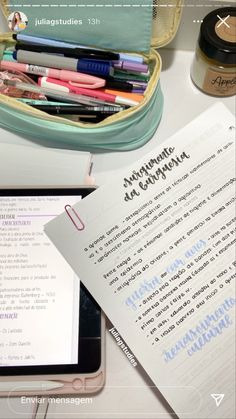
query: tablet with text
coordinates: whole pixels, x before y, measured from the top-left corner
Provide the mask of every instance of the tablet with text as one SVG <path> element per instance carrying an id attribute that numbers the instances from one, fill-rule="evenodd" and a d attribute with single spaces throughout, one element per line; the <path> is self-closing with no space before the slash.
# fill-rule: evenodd
<path id="1" fill-rule="evenodd" d="M 104 326 L 100 308 L 68 264 L 44 233 L 44 224 L 66 210 L 69 217 L 74 214 L 71 206 L 94 190 L 92 188 L 48 188 L 46 189 L 0 189 L 0 196 L 0 390 L 0 395 L 37 394 L 55 394 L 89 392 L 97 391 L 104 383 L 104 356 L 103 352 L 104 342 Z"/>

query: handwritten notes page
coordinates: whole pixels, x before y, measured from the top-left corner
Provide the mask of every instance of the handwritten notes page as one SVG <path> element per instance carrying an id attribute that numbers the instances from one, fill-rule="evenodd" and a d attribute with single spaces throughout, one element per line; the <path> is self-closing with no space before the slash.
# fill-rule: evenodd
<path id="1" fill-rule="evenodd" d="M 96 299 L 161 392 L 180 418 L 196 419 L 217 418 L 234 418 L 234 327 L 235 295 L 234 291 L 235 269 L 235 181 L 234 118 L 222 104 L 217 104 L 142 159 L 124 171 L 110 183 L 100 188 L 84 200 L 75 205 L 73 214 L 74 222 L 65 213 L 46 225 L 47 233 Z M 212 394 L 225 394 L 218 408 Z M 81 225 L 78 216 L 86 227 L 79 232 Z"/>

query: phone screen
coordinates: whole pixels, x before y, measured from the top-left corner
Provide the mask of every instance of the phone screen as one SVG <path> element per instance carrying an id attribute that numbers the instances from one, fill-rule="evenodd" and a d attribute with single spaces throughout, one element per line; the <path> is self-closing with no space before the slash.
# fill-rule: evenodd
<path id="1" fill-rule="evenodd" d="M 77 366 L 80 362 L 80 335 L 79 330 L 84 328 L 83 324 L 91 311 L 96 316 L 96 310 L 91 299 L 83 288 L 80 296 L 80 281 L 69 265 L 51 242 L 44 232 L 44 225 L 53 218 L 62 213 L 67 205 L 72 206 L 82 198 L 81 194 L 71 193 L 67 191 L 65 195 L 56 191 L 42 195 L 43 191 L 37 195 L 28 192 L 24 195 L 24 191 L 5 195 L 1 190 L 0 201 L 0 367 L 23 367 L 46 366 Z M 83 335 L 93 337 L 90 331 L 84 330 Z M 82 309 L 86 304 L 86 315 Z M 98 336 L 95 330 L 92 334 Z"/>

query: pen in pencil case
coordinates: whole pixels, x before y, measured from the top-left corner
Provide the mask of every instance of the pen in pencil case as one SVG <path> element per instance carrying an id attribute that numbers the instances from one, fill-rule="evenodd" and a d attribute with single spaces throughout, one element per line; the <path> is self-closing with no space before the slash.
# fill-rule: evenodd
<path id="1" fill-rule="evenodd" d="M 57 91 L 71 92 L 90 97 L 95 98 L 109 102 L 127 106 L 135 106 L 139 104 L 139 102 L 116 95 L 106 93 L 102 91 L 95 89 L 86 89 L 79 87 L 74 83 L 69 82 L 67 83 L 56 79 L 44 77 L 40 77 L 38 80 L 38 84 L 43 87 L 51 89 L 55 89 Z"/>
<path id="2" fill-rule="evenodd" d="M 106 112 L 119 112 L 126 109 L 124 106 L 109 104 L 110 105 L 105 104 L 93 105 L 81 105 L 77 103 L 69 102 L 60 102 L 48 100 L 37 100 L 25 98 L 17 98 L 18 101 L 34 106 L 35 105 L 46 106 L 50 106 L 54 107 L 55 106 L 67 108 L 71 107 L 78 108 L 81 110 L 85 109 L 89 111 Z"/>
<path id="3" fill-rule="evenodd" d="M 15 50 L 23 50 L 35 52 L 54 54 L 62 55 L 66 57 L 77 58 L 82 58 L 94 60 L 99 60 L 119 62 L 119 55 L 108 51 L 98 51 L 90 49 L 74 48 L 70 48 L 51 46 L 40 45 L 30 44 L 20 42 L 15 45 Z"/>
<path id="4" fill-rule="evenodd" d="M 43 94 L 50 97 L 55 98 L 61 101 L 65 100 L 66 101 L 71 101 L 91 106 L 92 105 L 103 105 L 107 104 L 103 101 L 84 96 L 76 94 L 64 92 L 65 91 L 57 91 L 50 89 L 32 85 L 25 83 L 15 81 L 11 80 L 3 80 L 3 83 L 7 86 L 13 86 L 16 88 L 20 90 L 37 93 Z"/>
<path id="5" fill-rule="evenodd" d="M 143 82 L 148 82 L 150 78 L 150 74 L 129 72 L 116 69 L 115 69 L 114 73 L 114 77 L 121 80 L 126 81 L 128 81 L 133 80 L 134 82 L 145 81 Z"/>
<path id="6" fill-rule="evenodd" d="M 51 109 L 45 110 L 47 109 L 38 109 L 37 107 L 33 107 L 36 109 L 45 112 L 50 115 L 59 116 L 63 118 L 69 119 L 70 121 L 87 123 L 92 124 L 96 124 L 102 121 L 106 118 L 110 116 L 112 115 L 98 114 L 92 114 L 94 115 L 85 114 L 71 113 L 63 112 L 65 113 L 58 112 L 56 113 L 49 110 Z"/>
<path id="7" fill-rule="evenodd" d="M 144 99 L 144 95 L 143 94 L 139 94 L 132 92 L 124 92 L 120 90 L 113 90 L 105 88 L 101 89 L 98 90 L 101 91 L 105 93 L 132 100 L 133 101 L 139 102 L 139 103 Z"/>
<path id="8" fill-rule="evenodd" d="M 41 105 L 45 104 L 55 106 L 61 106 L 59 105 L 68 106 L 83 106 L 76 103 L 64 102 L 60 102 L 49 100 L 51 101 L 45 100 L 36 100 L 25 98 L 18 98 L 17 100 L 23 103 L 25 103 L 31 105 Z"/>
<path id="9" fill-rule="evenodd" d="M 119 70 L 124 70 L 130 72 L 140 73 L 149 74 L 148 71 L 149 69 L 147 64 L 134 63 L 127 61 L 121 61 L 113 63 L 114 68 Z"/>
<path id="10" fill-rule="evenodd" d="M 116 90 L 120 90 L 126 92 L 134 93 L 138 93 L 142 94 L 146 89 L 147 84 L 145 84 L 145 87 L 141 85 L 137 85 L 133 83 L 122 81 L 113 80 L 115 81 L 107 80 L 106 79 L 105 85 L 104 87 L 109 89 Z"/>
<path id="11" fill-rule="evenodd" d="M 111 61 L 114 68 L 137 72 L 144 73 L 148 72 L 148 65 L 124 60 L 121 61 L 118 54 L 109 53 L 109 52 L 105 53 L 105 52 L 97 54 L 86 52 L 92 50 L 87 50 L 79 48 L 63 48 L 50 46 L 36 45 L 31 45 L 22 43 L 18 43 L 15 47 L 16 51 L 21 50 L 29 51 L 34 52 L 62 55 L 65 57 L 68 57 L 81 59 Z"/>
<path id="12" fill-rule="evenodd" d="M 18 89 L 15 85 L 15 83 L 24 84 L 25 86 L 29 86 L 38 87 L 36 83 L 30 78 L 26 75 L 18 71 L 7 70 L 0 70 L 0 93 L 7 96 L 17 98 L 25 98 L 30 99 L 47 101 L 47 98 L 40 92 L 34 90 L 30 91 L 27 89 Z M 9 81 L 9 84 L 5 83 L 5 81 Z"/>
<path id="13" fill-rule="evenodd" d="M 0 61 L 0 68 L 6 70 L 13 70 L 13 71 L 17 70 L 23 73 L 27 73 L 35 75 L 43 76 L 47 76 L 58 79 L 68 81 L 72 81 L 77 83 L 81 85 L 81 87 L 92 88 L 96 88 L 105 86 L 105 80 L 89 75 L 82 73 L 74 72 L 76 71 L 61 70 L 39 66 L 30 64 L 26 64 L 15 62 L 4 61 Z"/>
<path id="14" fill-rule="evenodd" d="M 27 35 L 21 33 L 19 34 L 13 34 L 13 39 L 20 41 L 26 42 L 30 44 L 44 45 L 61 47 L 64 48 L 79 48 L 88 49 L 89 47 L 83 45 L 70 43 L 51 39 L 38 37 Z M 119 57 L 119 60 L 125 60 L 133 62 L 142 63 L 144 62 L 144 58 L 140 55 L 136 55 L 124 53 L 118 53 Z M 96 49 L 98 48 L 93 48 L 94 51 L 101 51 L 103 52 L 107 50 Z"/>
<path id="15" fill-rule="evenodd" d="M 36 109 L 47 112 L 47 113 L 55 115 L 68 114 L 82 116 L 109 116 L 121 111 L 125 109 L 124 108 L 113 107 L 105 106 L 107 107 L 97 106 L 94 107 L 78 106 L 69 105 L 71 106 L 58 105 L 52 106 L 53 105 L 41 104 L 32 104 L 28 103 Z"/>
<path id="16" fill-rule="evenodd" d="M 50 114 L 61 114 L 68 115 L 66 114 L 79 115 L 77 114 L 86 115 L 97 115 L 106 117 L 122 111 L 126 109 L 125 107 L 114 105 L 116 106 L 110 105 L 100 105 L 88 106 L 81 105 L 74 103 L 57 102 L 38 100 L 32 100 L 17 98 L 17 100 L 28 105 L 40 110 L 44 111 Z"/>
<path id="17" fill-rule="evenodd" d="M 76 71 L 92 75 L 104 76 L 105 75 L 114 75 L 114 70 L 110 62 L 103 61 L 99 61 L 85 60 L 84 59 L 78 60 L 73 58 L 69 58 L 61 56 L 33 52 L 21 50 L 13 52 L 13 58 L 17 60 L 18 62 L 28 64 L 32 64 L 46 67 L 50 66 L 51 68 L 67 70 L 72 71 Z"/>
<path id="18" fill-rule="evenodd" d="M 16 63 L 16 61 L 13 57 L 13 51 L 4 50 L 2 58 L 2 60 Z"/>
<path id="19" fill-rule="evenodd" d="M 117 76 L 106 76 L 102 77 L 107 81 L 112 82 L 117 82 L 126 83 L 130 84 L 135 87 L 143 87 L 145 90 L 148 84 L 148 81 L 142 80 L 136 80 L 134 76 L 133 78 L 132 76 L 124 78 L 125 77 L 119 77 L 119 75 L 115 75 Z"/>
<path id="20" fill-rule="evenodd" d="M 117 90 L 121 90 L 125 91 L 130 92 L 140 93 L 145 91 L 148 83 L 143 81 L 136 81 L 128 79 L 127 80 L 118 78 L 116 77 L 104 76 L 105 82 L 105 88 L 107 88 Z"/>

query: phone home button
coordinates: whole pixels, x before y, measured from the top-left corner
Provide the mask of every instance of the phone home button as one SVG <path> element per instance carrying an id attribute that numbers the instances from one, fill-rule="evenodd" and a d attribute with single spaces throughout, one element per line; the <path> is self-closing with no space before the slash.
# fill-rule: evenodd
<path id="1" fill-rule="evenodd" d="M 74 380 L 72 385 L 74 390 L 79 391 L 77 390 L 81 390 L 82 386 L 82 380 L 78 379 L 76 379 Z"/>

